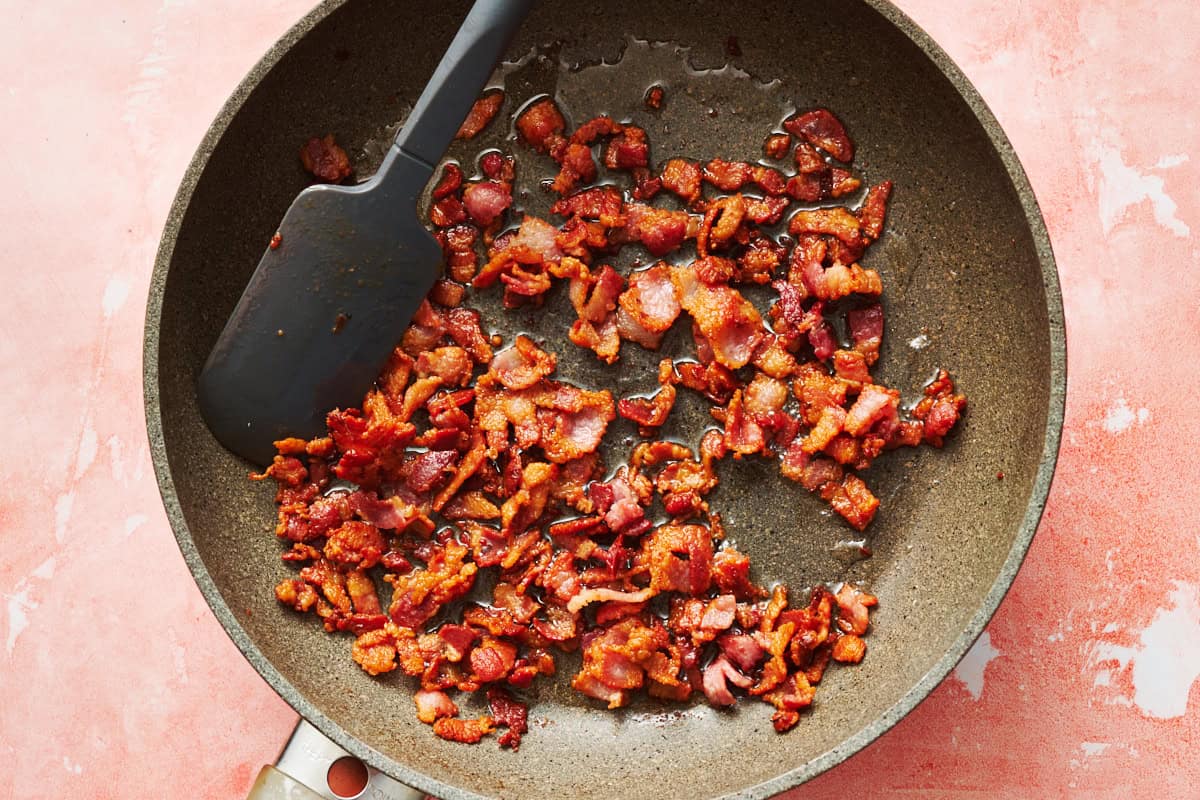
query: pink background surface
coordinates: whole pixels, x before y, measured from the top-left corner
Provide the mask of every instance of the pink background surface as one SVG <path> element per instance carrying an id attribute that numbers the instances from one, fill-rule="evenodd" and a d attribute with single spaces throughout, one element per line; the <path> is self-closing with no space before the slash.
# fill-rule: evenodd
<path id="1" fill-rule="evenodd" d="M 0 244 L 5 313 L 0 328 L 0 417 L 7 421 L 0 478 L 0 797 L 243 797 L 260 765 L 273 761 L 296 718 L 229 643 L 189 576 L 167 525 L 150 467 L 141 400 L 141 334 L 154 252 L 174 191 L 201 136 L 229 92 L 278 35 L 309 9 L 309 0 L 265 0 L 257 3 L 127 0 L 101 12 L 89 2 L 10 3 L 0 30 L 0 116 L 7 121 L 0 171 Z M 1042 204 L 1059 263 L 1068 323 L 1070 391 L 1059 469 L 1043 523 L 1016 583 L 980 642 L 929 699 L 876 744 L 788 797 L 1163 797 L 1195 797 L 1200 780 L 1196 681 L 1200 674 L 1200 538 L 1194 452 L 1200 429 L 1193 383 L 1200 360 L 1200 275 L 1192 229 L 1200 225 L 1199 94 L 1200 16 L 1194 3 L 970 0 L 949 13 L 935 0 L 900 0 L 899 4 L 943 46 L 977 86 L 1011 138 Z"/>

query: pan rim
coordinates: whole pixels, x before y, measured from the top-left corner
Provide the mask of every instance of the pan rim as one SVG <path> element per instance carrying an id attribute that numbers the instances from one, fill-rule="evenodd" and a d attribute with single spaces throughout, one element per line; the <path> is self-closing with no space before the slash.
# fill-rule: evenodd
<path id="1" fill-rule="evenodd" d="M 988 624 L 1015 579 L 1037 529 L 1049 495 L 1058 455 L 1065 411 L 1067 379 L 1066 333 L 1060 284 L 1050 238 L 1033 189 L 1011 143 L 974 85 L 926 32 L 888 0 L 862 0 L 914 43 L 948 80 L 979 122 L 1003 165 L 1024 212 L 1041 271 L 1047 311 L 1049 350 L 1049 383 L 1046 425 L 1041 458 L 1033 481 L 1029 503 L 1009 551 L 983 602 L 953 644 L 909 690 L 872 722 L 831 749 L 801 765 L 749 788 L 723 796 L 729 800 L 758 800 L 798 786 L 846 760 L 889 730 L 933 691 L 965 655 Z M 148 437 L 155 476 L 171 528 L 184 559 L 214 615 L 245 658 L 293 710 L 350 753 L 383 772 L 419 790 L 449 800 L 487 800 L 485 796 L 441 782 L 387 756 L 357 739 L 320 711 L 264 656 L 222 597 L 197 550 L 179 502 L 167 458 L 159 393 L 159 332 L 166 281 L 180 228 L 196 187 L 210 157 L 234 117 L 265 76 L 299 40 L 347 1 L 323 0 L 281 36 L 238 84 L 206 131 L 185 172 L 168 213 L 150 281 L 143 340 L 143 393 Z"/>

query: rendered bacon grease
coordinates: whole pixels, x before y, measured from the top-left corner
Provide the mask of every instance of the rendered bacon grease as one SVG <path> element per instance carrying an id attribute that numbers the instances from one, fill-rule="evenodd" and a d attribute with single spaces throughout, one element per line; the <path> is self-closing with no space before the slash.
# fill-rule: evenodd
<path id="1" fill-rule="evenodd" d="M 553 100 L 530 103 L 516 120 L 523 169 L 539 170 L 553 158 L 554 219 L 518 218 L 511 209 L 515 160 L 496 151 L 484 153 L 476 181 L 449 162 L 433 190 L 429 217 L 444 247 L 448 275 L 431 290 L 363 406 L 330 413 L 327 437 L 277 442 L 279 454 L 263 476 L 278 481 L 278 535 L 292 546 L 282 557 L 301 569 L 275 589 L 279 601 L 299 611 L 315 611 L 327 630 L 353 633 L 352 657 L 372 676 L 398 669 L 419 679 L 416 712 L 442 738 L 473 743 L 492 733 L 515 750 L 527 726 L 527 707 L 512 693 L 556 672 L 556 654 L 582 649 L 582 668 L 570 681 L 575 689 L 616 709 L 641 689 L 664 701 L 685 701 L 698 692 L 716 707 L 732 706 L 740 693 L 774 705 L 774 727 L 782 733 L 796 725 L 830 661 L 860 662 L 874 597 L 853 586 L 816 587 L 799 597 L 752 582 L 749 559 L 728 543 L 718 514 L 705 499 L 719 482 L 713 465 L 720 459 L 773 459 L 784 475 L 822 498 L 856 530 L 867 528 L 880 504 L 860 475 L 883 451 L 926 443 L 940 447 L 966 404 L 942 370 L 907 417 L 901 414 L 900 393 L 871 378 L 884 331 L 880 274 L 860 262 L 882 233 L 891 183 L 862 188 L 849 169 L 855 150 L 841 123 L 824 108 L 795 115 L 764 140 L 765 153 L 794 161 L 787 171 L 755 163 L 667 159 L 654 169 L 644 130 L 601 116 L 570 130 Z M 538 306 L 556 281 L 563 281 L 577 317 L 566 335 L 610 365 L 626 346 L 656 349 L 673 324 L 690 325 L 695 345 L 692 359 L 661 361 L 655 396 L 621 398 L 557 381 L 554 350 L 521 335 L 505 345 L 484 335 L 479 312 L 466 305 L 473 292 L 500 291 L 506 308 Z M 680 390 L 698 392 L 711 402 L 714 425 L 689 446 L 657 438 Z M 601 463 L 598 448 L 617 414 L 636 422 L 643 438 L 612 473 Z M 673 259 L 622 275 L 606 262 L 630 243 Z M 473 137 L 495 117 L 504 99 L 493 91 L 478 102 L 461 134 Z M 485 692 L 490 714 L 464 719 L 451 693 Z M 777 297 L 765 316 L 738 290 L 748 284 L 769 284 Z M 495 573 L 489 602 L 465 601 L 484 569 Z M 844 314 L 850 342 L 840 342 L 830 315 Z M 629 188 L 595 184 L 602 168 Z M 853 210 L 835 201 L 864 195 Z M 392 588 L 385 607 L 377 577 Z M 654 199 L 678 196 L 673 209 Z M 786 219 L 786 236 L 769 230 Z"/>

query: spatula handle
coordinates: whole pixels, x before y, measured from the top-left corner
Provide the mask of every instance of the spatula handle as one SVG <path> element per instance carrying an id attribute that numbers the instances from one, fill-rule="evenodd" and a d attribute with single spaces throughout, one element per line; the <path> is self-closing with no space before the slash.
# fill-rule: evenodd
<path id="1" fill-rule="evenodd" d="M 534 0 L 476 0 L 394 142 L 403 151 L 432 167 L 439 162 L 520 25 L 534 4 Z"/>

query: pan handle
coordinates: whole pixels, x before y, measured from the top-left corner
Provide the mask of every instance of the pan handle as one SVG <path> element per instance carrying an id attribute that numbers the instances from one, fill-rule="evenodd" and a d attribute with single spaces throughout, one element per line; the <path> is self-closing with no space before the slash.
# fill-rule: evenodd
<path id="1" fill-rule="evenodd" d="M 476 0 L 418 100 L 395 141 L 395 146 L 433 168 L 439 162 L 520 25 L 534 4 L 534 0 Z"/>
<path id="2" fill-rule="evenodd" d="M 294 730 L 275 765 L 265 765 L 261 770 L 246 800 L 344 800 L 348 798 L 371 798 L 375 800 L 425 800 L 425 794 L 396 781 L 385 774 L 364 765 L 302 718 Z M 344 794 L 336 793 L 330 785 L 330 772 L 333 764 L 348 758 L 360 772 L 359 782 L 349 781 L 354 788 L 346 790 Z"/>

